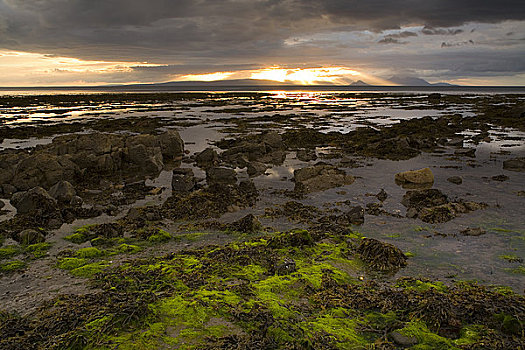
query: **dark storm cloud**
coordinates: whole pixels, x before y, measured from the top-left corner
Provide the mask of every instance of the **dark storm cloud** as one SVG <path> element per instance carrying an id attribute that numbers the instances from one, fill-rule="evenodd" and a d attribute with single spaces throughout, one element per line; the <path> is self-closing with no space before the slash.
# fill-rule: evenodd
<path id="1" fill-rule="evenodd" d="M 496 22 L 513 19 L 520 20 L 525 18 L 525 1 L 429 0 L 425 1 L 407 0 L 392 1 L 384 0 L 357 1 L 351 0 L 161 0 L 0 0 L 0 46 L 30 50 L 56 50 L 60 53 L 76 53 L 85 56 L 115 57 L 118 50 L 123 59 L 140 58 L 168 57 L 175 58 L 216 56 L 220 57 L 255 56 L 261 52 L 267 52 L 282 45 L 282 40 L 294 34 L 318 31 L 329 31 L 342 26 L 351 28 L 378 31 L 414 24 L 425 25 L 424 34 L 456 33 L 446 27 L 456 26 L 469 22 Z"/>
<path id="2" fill-rule="evenodd" d="M 378 41 L 378 43 L 383 44 L 406 44 L 409 42 L 405 41 L 401 41 L 398 39 L 391 37 L 386 37 Z"/>
<path id="3" fill-rule="evenodd" d="M 422 34 L 429 35 L 455 35 L 460 34 L 464 32 L 462 29 L 452 29 L 436 28 L 425 26 L 421 31 Z"/>
<path id="4" fill-rule="evenodd" d="M 416 33 L 409 31 L 401 31 L 403 32 L 385 35 L 385 37 L 378 41 L 378 43 L 383 44 L 406 44 L 409 42 L 398 40 L 401 38 L 415 37 L 419 35 Z"/>
<path id="5" fill-rule="evenodd" d="M 442 42 L 441 46 L 442 48 L 449 47 L 455 47 L 467 45 L 474 45 L 474 41 L 472 40 L 467 40 L 469 41 L 453 42 Z"/>

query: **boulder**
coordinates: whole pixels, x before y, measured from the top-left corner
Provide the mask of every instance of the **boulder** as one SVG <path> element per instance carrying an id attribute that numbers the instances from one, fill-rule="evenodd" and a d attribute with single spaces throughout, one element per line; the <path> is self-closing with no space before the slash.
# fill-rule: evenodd
<path id="1" fill-rule="evenodd" d="M 128 136 L 125 142 L 125 146 L 129 148 L 138 145 L 143 145 L 147 148 L 161 148 L 161 144 L 160 139 L 156 135 L 146 134 L 140 134 L 138 135 Z M 108 153 L 110 152 L 105 152 Z"/>
<path id="2" fill-rule="evenodd" d="M 313 161 L 317 159 L 317 155 L 315 149 L 301 149 L 296 152 L 296 158 L 301 161 L 306 162 Z"/>
<path id="3" fill-rule="evenodd" d="M 65 156 L 58 156 L 47 153 L 39 153 L 28 157 L 21 161 L 16 167 L 14 177 L 11 183 L 20 191 L 24 191 L 37 186 L 48 188 L 52 186 L 61 180 L 67 180 L 72 181 L 75 177 L 78 171 L 78 166 Z"/>
<path id="4" fill-rule="evenodd" d="M 272 152 L 270 151 L 280 150 L 284 148 L 284 146 L 282 138 L 277 132 L 271 131 L 262 135 L 262 142 L 263 142 L 265 146 L 269 147 L 268 151 Z"/>
<path id="5" fill-rule="evenodd" d="M 342 170 L 330 165 L 324 164 L 318 164 L 314 166 L 298 169 L 294 171 L 295 186 L 294 191 L 298 192 L 307 193 L 326 190 L 332 188 L 352 184 L 356 179 L 352 176 L 347 174 Z"/>
<path id="6" fill-rule="evenodd" d="M 184 150 L 184 143 L 179 133 L 175 130 L 170 130 L 160 135 L 159 134 L 158 138 L 160 142 L 161 152 L 163 156 L 165 161 L 171 160 L 175 160 L 179 159 L 183 156 Z"/>
<path id="7" fill-rule="evenodd" d="M 342 215 L 337 217 L 336 219 L 336 223 L 340 225 L 360 225 L 364 223 L 364 217 L 365 211 L 363 207 L 359 206 L 355 206 L 350 208 L 347 212 Z"/>
<path id="8" fill-rule="evenodd" d="M 17 236 L 18 240 L 19 243 L 23 245 L 29 245 L 43 242 L 45 241 L 45 237 L 41 232 L 31 229 L 26 229 L 26 230 L 19 232 Z"/>
<path id="9" fill-rule="evenodd" d="M 407 191 L 403 198 L 401 202 L 405 207 L 410 208 L 415 208 L 418 210 L 427 207 L 432 207 L 442 205 L 448 203 L 448 197 L 439 190 L 437 189 L 428 189 L 424 190 L 417 190 Z"/>
<path id="10" fill-rule="evenodd" d="M 525 157 L 520 157 L 522 158 L 515 158 L 507 160 L 503 162 L 503 169 L 512 171 L 521 172 L 525 171 Z"/>
<path id="11" fill-rule="evenodd" d="M 458 156 L 471 157 L 476 157 L 476 149 L 474 148 L 463 148 L 455 150 L 454 154 Z"/>
<path id="12" fill-rule="evenodd" d="M 399 173 L 395 175 L 395 179 L 396 183 L 401 184 L 411 184 L 422 185 L 433 184 L 434 180 L 434 176 L 432 172 L 429 168 L 425 168 L 417 170 L 409 171 Z"/>
<path id="13" fill-rule="evenodd" d="M 69 203 L 76 194 L 76 191 L 74 187 L 70 182 L 62 180 L 57 183 L 49 189 L 49 194 L 60 203 Z"/>
<path id="14" fill-rule="evenodd" d="M 503 182 L 508 180 L 509 178 L 509 177 L 503 174 L 499 175 L 496 175 L 491 177 L 491 180 L 496 181 Z"/>
<path id="15" fill-rule="evenodd" d="M 381 189 L 379 193 L 376 195 L 375 196 L 379 201 L 384 202 L 388 197 L 388 196 L 387 192 L 383 189 Z"/>
<path id="16" fill-rule="evenodd" d="M 1 199 L 0 202 L 0 209 L 4 208 L 5 204 Z"/>
<path id="17" fill-rule="evenodd" d="M 257 233 L 262 229 L 262 225 L 258 219 L 253 214 L 249 214 L 238 220 L 229 225 L 229 229 L 234 231 L 246 233 Z"/>
<path id="18" fill-rule="evenodd" d="M 370 238 L 363 238 L 356 251 L 360 256 L 362 260 L 366 262 L 373 269 L 384 271 L 395 271 L 407 265 L 406 260 L 408 259 L 403 252 L 398 248 L 391 244 L 383 242 Z"/>
<path id="19" fill-rule="evenodd" d="M 124 136 L 120 135 L 95 132 L 96 133 L 84 134 L 79 134 L 60 136 L 54 139 L 51 145 L 47 148 L 58 155 L 71 155 L 79 153 L 89 154 L 97 156 L 104 154 L 108 154 L 120 148 L 124 148 Z M 77 164 L 82 168 L 87 167 L 82 164 Z M 82 161 L 80 157 L 78 161 Z"/>
<path id="20" fill-rule="evenodd" d="M 412 336 L 408 336 L 404 335 L 397 331 L 393 331 L 387 336 L 395 343 L 403 347 L 410 347 L 415 345 L 418 344 L 418 340 L 416 337 Z"/>
<path id="21" fill-rule="evenodd" d="M 188 168 L 178 168 L 173 170 L 172 181 L 172 190 L 177 193 L 188 193 L 194 188 L 196 184 L 196 180 L 192 169 Z"/>
<path id="22" fill-rule="evenodd" d="M 80 197 L 75 195 L 75 196 L 72 197 L 69 204 L 74 207 L 81 207 L 83 203 L 83 199 Z"/>
<path id="23" fill-rule="evenodd" d="M 479 227 L 477 228 L 472 228 L 470 227 L 466 229 L 459 232 L 463 235 L 470 236 L 478 236 L 482 235 L 486 233 L 486 231 Z"/>
<path id="24" fill-rule="evenodd" d="M 459 176 L 453 176 L 448 178 L 447 177 L 447 181 L 454 184 L 458 185 L 462 184 L 463 181 L 461 177 Z"/>
<path id="25" fill-rule="evenodd" d="M 206 180 L 208 185 L 217 184 L 237 184 L 237 175 L 234 169 L 219 167 L 215 167 L 207 170 L 206 173 Z"/>
<path id="26" fill-rule="evenodd" d="M 250 177 L 253 177 L 258 176 L 264 174 L 266 170 L 269 167 L 265 164 L 260 162 L 254 161 L 247 164 L 247 172 Z"/>
<path id="27" fill-rule="evenodd" d="M 132 145 L 128 148 L 126 156 L 126 160 L 130 163 L 140 168 L 141 172 L 151 174 L 157 173 L 161 171 L 163 167 L 162 155 L 159 148 L 149 149 L 143 144 L 135 144 L 137 145 Z"/>
<path id="28" fill-rule="evenodd" d="M 197 166 L 205 169 L 211 167 L 216 167 L 219 163 L 219 156 L 217 152 L 213 149 L 211 148 L 207 148 L 201 152 L 197 154 L 196 153 L 195 159 Z"/>
<path id="29" fill-rule="evenodd" d="M 17 210 L 17 214 L 25 214 L 37 212 L 46 213 L 50 213 L 58 210 L 57 201 L 49 195 L 49 193 L 44 189 L 40 187 L 35 187 L 30 190 L 25 192 L 18 192 L 13 195 L 11 199 L 11 203 Z"/>

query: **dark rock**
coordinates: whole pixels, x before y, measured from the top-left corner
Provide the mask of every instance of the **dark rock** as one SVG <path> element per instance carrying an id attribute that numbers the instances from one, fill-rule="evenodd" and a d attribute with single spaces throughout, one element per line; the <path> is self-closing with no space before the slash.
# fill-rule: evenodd
<path id="1" fill-rule="evenodd" d="M 463 148 L 455 150 L 454 154 L 458 156 L 471 157 L 476 157 L 476 149 L 474 148 Z"/>
<path id="2" fill-rule="evenodd" d="M 194 189 L 196 184 L 196 180 L 192 169 L 188 168 L 177 168 L 173 170 L 172 181 L 172 191 L 179 193 L 185 193 L 189 192 Z"/>
<path id="3" fill-rule="evenodd" d="M 214 167 L 216 168 L 211 168 L 206 171 L 206 178 L 208 185 L 217 184 L 235 184 L 237 181 L 237 175 L 234 169 L 226 168 Z"/>
<path id="4" fill-rule="evenodd" d="M 143 213 L 141 209 L 142 208 L 133 207 L 129 209 L 127 214 L 126 215 L 126 219 L 132 221 L 140 220 L 143 219 Z"/>
<path id="5" fill-rule="evenodd" d="M 135 166 L 136 168 L 140 169 L 140 173 L 153 174 L 159 173 L 163 167 L 162 155 L 159 148 L 155 149 L 149 149 L 143 144 L 137 144 L 129 146 L 125 155 L 125 160 Z"/>
<path id="6" fill-rule="evenodd" d="M 347 168 L 354 168 L 359 167 L 359 164 L 357 160 L 348 157 L 344 157 L 340 160 L 339 165 L 339 166 Z"/>
<path id="7" fill-rule="evenodd" d="M 402 267 L 406 266 L 406 262 L 407 258 L 402 251 L 393 245 L 369 238 L 363 238 L 356 250 L 362 260 L 368 263 L 368 265 L 374 269 L 384 271 L 393 270 L 397 270 Z"/>
<path id="8" fill-rule="evenodd" d="M 170 130 L 157 136 L 160 142 L 161 152 L 163 157 L 165 161 L 173 160 L 177 160 L 182 158 L 184 151 L 184 143 L 178 132 L 174 130 Z"/>
<path id="9" fill-rule="evenodd" d="M 463 181 L 461 177 L 459 176 L 452 176 L 447 179 L 448 182 L 458 185 L 462 184 Z"/>
<path id="10" fill-rule="evenodd" d="M 432 172 L 429 168 L 422 169 L 402 172 L 395 175 L 395 182 L 398 184 L 406 184 L 425 185 L 429 185 L 433 184 L 434 180 L 434 176 Z"/>
<path id="11" fill-rule="evenodd" d="M 452 138 L 446 142 L 446 145 L 451 146 L 458 147 L 462 147 L 464 141 L 462 137 L 454 137 L 456 138 Z"/>
<path id="12" fill-rule="evenodd" d="M 418 214 L 418 210 L 414 207 L 410 207 L 412 208 L 408 208 L 406 212 L 406 217 L 409 218 L 417 218 Z"/>
<path id="13" fill-rule="evenodd" d="M 69 204 L 73 207 L 81 207 L 83 203 L 83 199 L 81 197 L 77 196 L 73 196 L 71 199 Z"/>
<path id="14" fill-rule="evenodd" d="M 236 231 L 246 233 L 254 233 L 259 232 L 262 228 L 260 221 L 252 214 L 248 214 L 239 220 L 234 222 L 227 227 L 232 231 Z"/>
<path id="15" fill-rule="evenodd" d="M 404 206 L 408 208 L 412 208 L 421 209 L 427 207 L 432 207 L 448 203 L 448 199 L 447 196 L 437 189 L 427 189 L 425 190 L 419 190 L 407 191 L 403 198 L 401 202 Z"/>
<path id="16" fill-rule="evenodd" d="M 482 235 L 486 233 L 486 231 L 481 228 L 470 228 L 470 227 L 466 229 L 461 231 L 460 233 L 467 236 L 478 236 Z"/>
<path id="17" fill-rule="evenodd" d="M 525 157 L 520 157 L 522 158 L 515 158 L 507 160 L 503 162 L 503 169 L 509 170 L 512 171 L 521 172 L 525 171 Z"/>
<path id="18" fill-rule="evenodd" d="M 454 218 L 461 214 L 480 209 L 486 208 L 488 206 L 484 203 L 468 202 L 458 201 L 460 202 L 452 202 L 437 206 L 426 208 L 421 209 L 418 214 L 418 217 L 423 221 L 429 223 L 440 223 L 449 221 Z"/>
<path id="19" fill-rule="evenodd" d="M 2 195 L 8 198 L 9 197 L 18 190 L 13 185 L 5 183 L 2 183 L 4 184 L 0 185 L 0 190 Z"/>
<path id="20" fill-rule="evenodd" d="M 269 163 L 275 165 L 281 165 L 284 161 L 286 158 L 286 152 L 281 150 L 278 150 L 267 153 L 256 160 L 259 161 L 263 163 Z"/>
<path id="21" fill-rule="evenodd" d="M 295 186 L 294 191 L 303 193 L 307 193 L 326 190 L 332 188 L 352 184 L 356 179 L 352 176 L 347 174 L 342 170 L 330 165 L 324 164 L 318 164 L 314 166 L 298 169 L 294 171 Z"/>
<path id="22" fill-rule="evenodd" d="M 23 245 L 29 245 L 44 242 L 45 240 L 45 236 L 40 232 L 32 229 L 28 229 L 19 233 L 17 237 L 18 238 L 18 242 Z"/>
<path id="23" fill-rule="evenodd" d="M 384 189 L 381 189 L 379 193 L 376 196 L 377 199 L 382 202 L 386 200 L 388 197 L 388 195 Z"/>
<path id="24" fill-rule="evenodd" d="M 66 157 L 44 153 L 40 153 L 30 156 L 23 160 L 16 166 L 12 184 L 19 190 L 24 191 L 37 186 L 48 188 L 52 186 L 61 180 L 70 180 L 74 178 L 78 171 L 78 167 L 70 160 Z"/>
<path id="25" fill-rule="evenodd" d="M 263 142 L 265 146 L 269 147 L 269 152 L 277 150 L 282 150 L 284 147 L 283 140 L 281 136 L 277 132 L 271 131 L 272 132 L 265 133 L 262 137 L 262 142 Z"/>
<path id="26" fill-rule="evenodd" d="M 506 181 L 510 178 L 509 177 L 503 174 L 499 175 L 493 176 L 490 178 L 494 181 L 497 181 L 502 182 Z"/>
<path id="27" fill-rule="evenodd" d="M 216 167 L 219 163 L 219 156 L 217 152 L 213 149 L 211 148 L 206 148 L 205 150 L 199 153 L 195 156 L 196 165 L 202 168 Z"/>
<path id="28" fill-rule="evenodd" d="M 13 195 L 11 199 L 11 203 L 17 210 L 17 214 L 23 214 L 39 212 L 44 213 L 48 213 L 56 211 L 58 209 L 56 200 L 49 195 L 47 191 L 40 187 L 35 187 L 30 190 L 25 192 L 18 192 Z"/>
<path id="29" fill-rule="evenodd" d="M 342 215 L 337 217 L 336 222 L 337 224 L 342 225 L 348 225 L 352 224 L 356 225 L 360 225 L 364 223 L 364 217 L 365 211 L 363 207 L 359 206 L 354 206 L 349 209 L 346 213 Z"/>
<path id="30" fill-rule="evenodd" d="M 401 346 L 406 347 L 410 347 L 415 345 L 419 343 L 416 337 L 410 336 L 406 336 L 402 334 L 397 331 L 394 331 L 389 334 L 389 338 L 395 343 Z"/>
<path id="31" fill-rule="evenodd" d="M 70 182 L 62 180 L 57 183 L 49 189 L 49 194 L 54 198 L 60 203 L 66 203 L 70 202 L 72 198 L 76 195 L 76 191 L 74 187 Z"/>
<path id="32" fill-rule="evenodd" d="M 305 162 L 313 161 L 317 159 L 317 155 L 315 149 L 302 149 L 297 151 L 296 156 L 298 160 Z"/>
<path id="33" fill-rule="evenodd" d="M 0 200 L 0 209 L 4 208 L 5 204 L 4 201 Z"/>
<path id="34" fill-rule="evenodd" d="M 295 272 L 297 269 L 295 261 L 291 259 L 285 259 L 282 263 L 276 266 L 275 271 L 277 275 L 286 275 Z"/>
<path id="35" fill-rule="evenodd" d="M 266 170 L 269 167 L 265 164 L 260 162 L 254 161 L 247 164 L 247 172 L 250 177 L 255 177 L 264 174 Z"/>

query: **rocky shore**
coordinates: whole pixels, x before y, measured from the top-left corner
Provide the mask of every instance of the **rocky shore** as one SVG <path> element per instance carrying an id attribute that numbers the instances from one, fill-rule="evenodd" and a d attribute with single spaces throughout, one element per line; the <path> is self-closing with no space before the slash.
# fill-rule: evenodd
<path id="1" fill-rule="evenodd" d="M 8 349 L 426 349 L 517 349 L 525 347 L 525 284 L 525 229 L 522 218 L 525 184 L 525 105 L 522 95 L 461 96 L 453 95 L 324 94 L 302 103 L 295 96 L 280 100 L 271 94 L 231 93 L 223 94 L 137 94 L 0 97 L 0 111 L 8 116 L 0 127 L 0 349 Z M 10 120 L 10 111 L 41 109 L 44 105 L 53 116 L 53 122 Z M 371 117 L 349 101 L 359 101 L 384 113 L 413 112 L 414 118 Z M 66 117 L 71 108 L 84 108 L 88 99 L 90 106 L 118 106 L 95 115 L 92 108 L 76 120 Z"/>

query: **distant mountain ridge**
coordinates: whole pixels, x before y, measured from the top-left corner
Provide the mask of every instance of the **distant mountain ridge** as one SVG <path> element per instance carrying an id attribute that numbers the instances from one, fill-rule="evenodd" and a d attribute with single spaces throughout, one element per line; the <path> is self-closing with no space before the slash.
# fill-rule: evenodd
<path id="1" fill-rule="evenodd" d="M 393 76 L 388 80 L 396 84 L 403 86 L 458 86 L 451 84 L 442 82 L 436 83 L 430 83 L 427 81 L 423 79 L 417 77 L 405 76 Z"/>
<path id="2" fill-rule="evenodd" d="M 182 87 L 245 87 L 278 86 L 346 86 L 328 82 L 324 82 L 315 84 L 296 84 L 290 81 L 279 82 L 281 81 L 254 79 L 233 79 L 231 80 L 201 81 L 176 81 L 161 83 L 140 84 L 122 85 L 114 85 L 113 87 L 146 88 L 159 87 L 157 88 Z M 394 76 L 389 79 L 392 83 L 403 86 L 458 86 L 446 83 L 430 83 L 423 79 L 415 77 Z M 346 85 L 347 86 L 375 86 L 360 80 L 358 80 Z"/>

